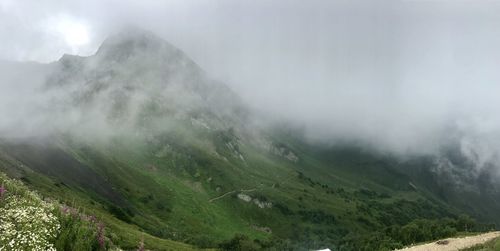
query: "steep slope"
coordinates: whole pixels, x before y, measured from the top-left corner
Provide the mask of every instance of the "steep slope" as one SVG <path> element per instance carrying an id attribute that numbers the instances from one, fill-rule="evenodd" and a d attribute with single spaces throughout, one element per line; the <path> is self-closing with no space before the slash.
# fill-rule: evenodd
<path id="1" fill-rule="evenodd" d="M 202 247 L 220 247 L 230 249 L 243 245 L 247 249 L 304 249 L 319 248 L 369 250 L 398 247 L 409 242 L 449 236 L 465 229 L 458 216 L 463 212 L 456 202 L 448 201 L 431 186 L 421 172 L 405 170 L 414 164 L 425 169 L 428 162 L 402 162 L 390 156 L 376 154 L 354 147 L 328 147 L 307 143 L 298 132 L 284 128 L 259 127 L 255 121 L 257 117 L 249 112 L 239 98 L 226 86 L 211 79 L 181 51 L 149 32 L 132 30 L 109 37 L 94 56 L 86 57 L 65 55 L 60 60 L 49 65 L 50 71 L 40 88 L 40 95 L 51 99 L 39 111 L 44 118 L 35 133 L 20 133 L 0 140 L 0 168 L 13 177 L 19 178 L 42 193 L 79 207 L 99 213 L 116 234 L 114 243 L 124 248 L 135 248 L 140 238 L 138 231 L 143 231 L 148 236 L 185 242 Z M 437 226 L 420 240 L 398 235 L 419 224 Z M 172 248 L 159 241 L 148 237 L 145 246 L 157 250 Z M 477 224 L 476 229 L 485 227 Z"/>
<path id="2" fill-rule="evenodd" d="M 101 221 L 105 216 L 91 210 L 84 212 L 70 206 L 59 203 L 50 198 L 43 198 L 35 192 L 31 191 L 24 186 L 22 182 L 11 179 L 0 171 L 0 229 L 2 234 L 0 238 L 0 249 L 5 250 L 115 250 L 120 248 L 113 243 L 116 239 L 114 233 L 109 231 L 118 223 L 108 220 L 106 224 Z M 150 243 L 149 247 L 155 249 L 182 250 L 194 250 L 194 247 L 181 243 L 156 238 L 140 232 L 133 228 L 127 228 L 128 234 L 142 235 L 137 242 L 138 247 L 145 241 Z"/>

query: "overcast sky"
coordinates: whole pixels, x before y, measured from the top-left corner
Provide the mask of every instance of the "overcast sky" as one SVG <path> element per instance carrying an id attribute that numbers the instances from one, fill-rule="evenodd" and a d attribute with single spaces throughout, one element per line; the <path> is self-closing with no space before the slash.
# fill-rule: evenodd
<path id="1" fill-rule="evenodd" d="M 134 25 L 153 31 L 183 50 L 204 68 L 210 75 L 229 84 L 254 107 L 306 124 L 313 138 L 351 138 L 401 151 L 434 151 L 445 139 L 457 134 L 464 146 L 479 149 L 489 156 L 500 152 L 500 112 L 500 1 L 367 1 L 237 1 L 233 0 L 217 1 L 91 0 L 69 1 L 47 0 L 0 0 L 0 58 L 11 60 L 30 60 L 48 62 L 56 60 L 65 54 L 92 55 L 105 37 L 125 26 Z"/>

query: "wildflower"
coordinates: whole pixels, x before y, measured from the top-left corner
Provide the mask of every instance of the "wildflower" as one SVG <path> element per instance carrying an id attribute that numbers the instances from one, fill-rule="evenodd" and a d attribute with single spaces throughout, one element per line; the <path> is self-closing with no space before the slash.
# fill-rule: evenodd
<path id="1" fill-rule="evenodd" d="M 3 184 L 0 186 L 0 197 L 1 199 L 6 191 L 7 191 Z"/>
<path id="2" fill-rule="evenodd" d="M 68 207 L 64 205 L 65 206 L 62 206 L 61 210 L 64 214 L 68 214 L 69 210 L 69 208 Z"/>
<path id="3" fill-rule="evenodd" d="M 105 243 L 104 228 L 104 224 L 101 222 L 100 221 L 97 227 L 97 240 L 101 249 L 105 249 Z"/>
<path id="4" fill-rule="evenodd" d="M 19 181 L 8 179 L 0 172 L 0 177 L 6 182 L 10 190 L 19 191 L 15 193 L 9 193 L 9 196 L 4 196 L 7 190 L 3 183 L 0 187 L 0 197 L 2 200 L 2 205 L 0 209 L 0 250 L 55 250 L 55 246 L 51 242 L 58 234 L 61 226 L 57 218 L 53 213 L 55 209 L 54 203 L 43 200 L 39 195 L 34 192 L 30 191 Z"/>
<path id="5" fill-rule="evenodd" d="M 138 247 L 137 251 L 145 251 L 144 241 L 144 237 L 142 237 Z"/>

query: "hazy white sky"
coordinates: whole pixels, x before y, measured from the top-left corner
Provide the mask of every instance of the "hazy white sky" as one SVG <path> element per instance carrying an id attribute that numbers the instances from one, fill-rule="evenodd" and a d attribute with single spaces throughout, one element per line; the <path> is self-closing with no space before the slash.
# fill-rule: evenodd
<path id="1" fill-rule="evenodd" d="M 160 1 L 86 0 L 72 1 L 0 0 L 0 58 L 15 60 L 32 60 L 46 62 L 56 60 L 64 53 L 91 55 L 106 36 L 124 26 L 134 25 L 151 30 L 185 51 L 211 75 L 228 83 L 253 106 L 307 125 L 313 137 L 347 137 L 383 145 L 390 149 L 433 150 L 452 132 L 465 135 L 460 139 L 494 152 L 500 149 L 494 139 L 500 137 L 500 114 L 496 111 L 500 105 L 500 1 L 303 1 L 285 0 L 263 1 L 210 1 L 206 0 Z"/>

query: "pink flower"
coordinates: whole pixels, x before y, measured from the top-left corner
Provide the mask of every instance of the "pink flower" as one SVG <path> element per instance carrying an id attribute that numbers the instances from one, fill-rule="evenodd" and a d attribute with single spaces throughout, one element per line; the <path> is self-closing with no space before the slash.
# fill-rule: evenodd
<path id="1" fill-rule="evenodd" d="M 105 249 L 105 243 L 104 228 L 104 224 L 101 222 L 100 221 L 97 227 L 98 232 L 97 233 L 97 240 L 101 249 Z"/>
<path id="2" fill-rule="evenodd" d="M 145 251 L 144 242 L 144 237 L 142 237 L 138 247 L 137 251 Z"/>
<path id="3" fill-rule="evenodd" d="M 68 214 L 69 210 L 70 209 L 66 206 L 62 206 L 62 207 L 61 211 L 65 214 Z"/>
<path id="4" fill-rule="evenodd" d="M 0 198 L 2 198 L 6 191 L 7 191 L 4 186 L 3 183 L 0 187 Z"/>

